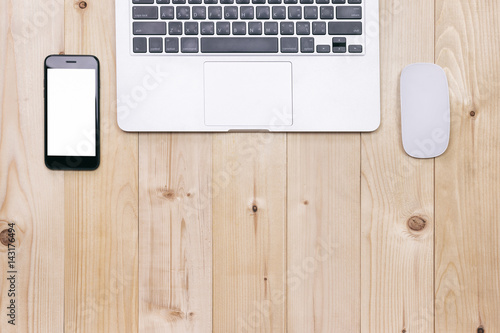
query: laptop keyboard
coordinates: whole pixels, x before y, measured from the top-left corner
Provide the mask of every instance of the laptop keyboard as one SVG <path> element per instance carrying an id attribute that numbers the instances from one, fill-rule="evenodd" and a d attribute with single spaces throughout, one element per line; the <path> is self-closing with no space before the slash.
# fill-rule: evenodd
<path id="1" fill-rule="evenodd" d="M 129 0 L 132 4 L 132 53 L 137 54 L 250 54 L 321 54 L 338 55 L 353 54 L 360 55 L 364 54 L 363 17 L 363 2 L 368 0 Z"/>

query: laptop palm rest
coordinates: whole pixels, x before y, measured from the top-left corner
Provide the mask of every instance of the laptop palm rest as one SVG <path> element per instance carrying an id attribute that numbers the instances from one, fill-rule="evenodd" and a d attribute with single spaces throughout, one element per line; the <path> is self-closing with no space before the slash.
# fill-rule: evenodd
<path id="1" fill-rule="evenodd" d="M 279 130 L 283 126 L 289 126 L 293 124 L 292 101 L 292 66 L 290 62 L 204 62 L 204 86 L 205 124 L 211 126 L 234 126 L 243 129 L 250 127 L 267 128 Z"/>

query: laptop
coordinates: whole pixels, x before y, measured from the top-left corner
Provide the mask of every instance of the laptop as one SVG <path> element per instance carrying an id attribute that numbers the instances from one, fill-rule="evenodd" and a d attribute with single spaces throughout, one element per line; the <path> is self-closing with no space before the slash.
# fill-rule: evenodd
<path id="1" fill-rule="evenodd" d="M 121 130 L 137 132 L 215 132 L 238 131 L 306 132 L 357 132 L 374 131 L 380 124 L 379 0 L 116 0 L 117 121 Z"/>

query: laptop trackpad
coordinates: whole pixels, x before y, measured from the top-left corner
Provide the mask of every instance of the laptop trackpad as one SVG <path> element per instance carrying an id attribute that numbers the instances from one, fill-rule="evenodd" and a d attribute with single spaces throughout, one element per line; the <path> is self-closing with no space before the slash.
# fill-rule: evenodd
<path id="1" fill-rule="evenodd" d="M 205 62 L 204 67 L 205 124 L 216 126 L 257 126 L 267 127 L 292 125 L 292 66 L 290 62 Z"/>

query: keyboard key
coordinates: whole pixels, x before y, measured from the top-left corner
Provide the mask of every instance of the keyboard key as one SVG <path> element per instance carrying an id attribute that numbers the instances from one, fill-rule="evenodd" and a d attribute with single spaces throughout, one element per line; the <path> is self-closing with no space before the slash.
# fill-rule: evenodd
<path id="1" fill-rule="evenodd" d="M 314 6 L 304 6 L 304 18 L 307 19 L 317 19 L 318 17 L 318 7 Z"/>
<path id="2" fill-rule="evenodd" d="M 133 9 L 133 19 L 158 19 L 158 8 L 154 6 L 134 6 Z"/>
<path id="3" fill-rule="evenodd" d="M 170 38 L 165 38 L 165 52 L 168 53 L 178 53 L 179 51 L 179 42 L 178 37 L 168 37 Z"/>
<path id="4" fill-rule="evenodd" d="M 302 8 L 299 6 L 289 6 L 288 9 L 288 18 L 291 19 L 301 19 L 302 17 Z"/>
<path id="5" fill-rule="evenodd" d="M 134 22 L 133 25 L 133 31 L 134 35 L 165 35 L 166 33 L 166 26 L 165 22 Z"/>
<path id="6" fill-rule="evenodd" d="M 226 6 L 224 9 L 224 18 L 227 19 L 237 19 L 238 17 L 238 7 L 234 6 Z"/>
<path id="7" fill-rule="evenodd" d="M 278 38 L 274 37 L 201 37 L 201 52 L 204 53 L 278 53 Z"/>
<path id="8" fill-rule="evenodd" d="M 314 0 L 300 0 L 300 3 L 303 4 L 313 4 L 314 2 Z"/>
<path id="9" fill-rule="evenodd" d="M 159 4 L 170 4 L 170 0 L 157 0 L 156 3 Z"/>
<path id="10" fill-rule="evenodd" d="M 315 35 L 325 35 L 326 33 L 326 22 L 313 22 L 312 25 L 312 34 Z"/>
<path id="11" fill-rule="evenodd" d="M 214 33 L 214 23 L 212 22 L 204 22 L 200 23 L 200 31 L 202 35 L 213 35 Z"/>
<path id="12" fill-rule="evenodd" d="M 275 19 L 285 19 L 286 17 L 286 7 L 284 6 L 274 6 L 272 9 L 272 18 Z"/>
<path id="13" fill-rule="evenodd" d="M 193 19 L 205 19 L 206 17 L 206 7 L 202 6 L 193 6 L 192 9 L 192 15 Z"/>
<path id="14" fill-rule="evenodd" d="M 264 4 L 267 2 L 264 0 L 252 0 L 252 3 L 255 4 Z"/>
<path id="15" fill-rule="evenodd" d="M 220 0 L 220 4 L 233 4 L 234 2 L 234 0 Z"/>
<path id="16" fill-rule="evenodd" d="M 330 46 L 328 45 L 317 45 L 316 48 L 316 52 L 319 53 L 330 53 Z"/>
<path id="17" fill-rule="evenodd" d="M 240 19 L 253 19 L 254 17 L 254 10 L 253 6 L 241 6 L 240 9 Z"/>
<path id="18" fill-rule="evenodd" d="M 300 44 L 301 52 L 304 53 L 314 53 L 314 38 L 308 37 L 301 37 L 300 40 Z"/>
<path id="19" fill-rule="evenodd" d="M 262 33 L 262 23 L 260 22 L 249 22 L 248 25 L 248 33 L 251 35 L 261 35 Z"/>
<path id="20" fill-rule="evenodd" d="M 202 2 L 202 0 L 188 0 L 188 3 L 191 4 L 201 4 Z"/>
<path id="21" fill-rule="evenodd" d="M 337 19 L 361 19 L 362 17 L 362 7 L 360 6 L 337 6 L 336 9 Z"/>
<path id="22" fill-rule="evenodd" d="M 198 53 L 199 50 L 198 45 L 198 38 L 194 37 L 184 37 L 182 38 L 181 39 L 181 52 L 184 53 Z"/>
<path id="23" fill-rule="evenodd" d="M 316 4 L 328 4 L 331 2 L 328 0 L 316 0 Z"/>
<path id="24" fill-rule="evenodd" d="M 284 3 L 287 4 L 296 4 L 299 2 L 296 0 L 284 0 Z"/>
<path id="25" fill-rule="evenodd" d="M 133 38 L 133 52 L 136 53 L 146 53 L 147 51 L 147 38 L 143 37 L 137 37 Z"/>
<path id="26" fill-rule="evenodd" d="M 249 4 L 250 2 L 250 0 L 236 0 L 236 4 Z"/>
<path id="27" fill-rule="evenodd" d="M 342 47 L 338 46 L 334 46 L 332 47 L 333 53 L 346 53 L 346 47 L 344 46 Z"/>
<path id="28" fill-rule="evenodd" d="M 310 23 L 308 22 L 297 22 L 296 25 L 296 31 L 297 35 L 309 35 L 310 33 Z"/>
<path id="29" fill-rule="evenodd" d="M 207 4 L 217 4 L 218 2 L 218 0 L 204 0 L 204 3 Z"/>
<path id="30" fill-rule="evenodd" d="M 232 30 L 233 35 L 245 35 L 246 33 L 246 23 L 244 22 L 234 22 L 232 25 Z"/>
<path id="31" fill-rule="evenodd" d="M 345 4 L 345 0 L 332 0 L 332 4 Z"/>
<path id="32" fill-rule="evenodd" d="M 280 4 L 283 2 L 280 0 L 268 0 L 268 3 L 271 4 Z"/>
<path id="33" fill-rule="evenodd" d="M 351 4 L 361 4 L 362 2 L 362 0 L 348 0 L 348 3 Z"/>
<path id="34" fill-rule="evenodd" d="M 281 40 L 281 52 L 284 53 L 297 53 L 298 51 L 298 38 L 296 37 L 282 37 Z"/>
<path id="35" fill-rule="evenodd" d="M 348 49 L 349 53 L 361 53 L 363 52 L 363 48 L 362 45 L 349 45 Z"/>
<path id="36" fill-rule="evenodd" d="M 154 0 L 132 0 L 132 3 L 135 4 L 153 4 L 154 2 Z"/>
<path id="37" fill-rule="evenodd" d="M 217 35 L 229 35 L 230 33 L 230 23 L 228 22 L 217 22 L 216 25 L 216 29 Z"/>
<path id="38" fill-rule="evenodd" d="M 149 38 L 149 52 L 152 53 L 162 53 L 163 51 L 163 38 L 159 37 L 153 37 Z"/>
<path id="39" fill-rule="evenodd" d="M 334 37 L 333 36 L 332 41 L 333 46 L 345 46 L 346 44 L 346 38 L 344 37 Z"/>
<path id="40" fill-rule="evenodd" d="M 280 31 L 281 35 L 293 35 L 294 33 L 294 23 L 292 22 L 281 22 L 280 25 Z"/>
<path id="41" fill-rule="evenodd" d="M 176 9 L 176 15 L 177 19 L 180 19 L 185 20 L 190 19 L 190 7 L 186 6 L 178 6 Z"/>
<path id="42" fill-rule="evenodd" d="M 169 30 L 169 35 L 181 35 L 182 33 L 182 23 L 180 22 L 169 22 L 168 26 Z"/>
<path id="43" fill-rule="evenodd" d="M 174 17 L 174 7 L 172 6 L 164 6 L 160 7 L 160 18 L 163 19 L 173 19 Z"/>
<path id="44" fill-rule="evenodd" d="M 208 18 L 211 19 L 222 19 L 222 7 L 220 6 L 209 6 L 208 9 Z"/>
<path id="45" fill-rule="evenodd" d="M 256 9 L 256 15 L 257 19 L 269 19 L 270 17 L 270 7 L 268 6 L 257 6 Z"/>
<path id="46" fill-rule="evenodd" d="M 184 31 L 186 35 L 197 35 L 198 33 L 198 22 L 186 22 L 184 25 Z"/>
<path id="47" fill-rule="evenodd" d="M 278 23 L 276 22 L 265 22 L 264 25 L 264 31 L 265 35 L 277 35 L 278 33 Z"/>
<path id="48" fill-rule="evenodd" d="M 320 9 L 320 18 L 323 19 L 333 19 L 334 17 L 334 7 L 332 6 L 321 6 Z"/>
<path id="49" fill-rule="evenodd" d="M 172 0 L 172 4 L 185 4 L 186 2 L 186 0 Z"/>
<path id="50" fill-rule="evenodd" d="M 329 22 L 328 25 L 328 34 L 333 35 L 361 35 L 362 33 L 362 23 L 360 22 Z"/>

